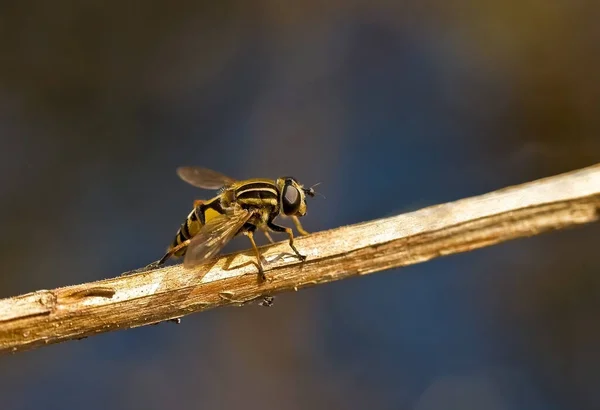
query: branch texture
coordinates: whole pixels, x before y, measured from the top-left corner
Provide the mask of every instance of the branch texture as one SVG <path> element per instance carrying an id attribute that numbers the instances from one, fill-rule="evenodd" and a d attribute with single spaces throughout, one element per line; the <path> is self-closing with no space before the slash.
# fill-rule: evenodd
<path id="1" fill-rule="evenodd" d="M 269 263 L 265 265 L 268 281 L 259 281 L 253 253 L 249 251 L 227 255 L 196 268 L 188 270 L 179 265 L 95 282 L 49 290 L 44 290 L 0 300 L 0 352 L 14 352 L 118 329 L 125 329 L 155 323 L 220 306 L 239 305 L 277 293 L 422 262 L 439 256 L 468 251 L 516 238 L 528 236 L 598 220 L 600 212 L 600 163 L 587 168 L 474 197 L 426 208 L 413 212 L 321 232 L 297 239 L 296 247 L 309 258 L 301 264 L 290 251 L 286 241 L 260 249 Z"/>

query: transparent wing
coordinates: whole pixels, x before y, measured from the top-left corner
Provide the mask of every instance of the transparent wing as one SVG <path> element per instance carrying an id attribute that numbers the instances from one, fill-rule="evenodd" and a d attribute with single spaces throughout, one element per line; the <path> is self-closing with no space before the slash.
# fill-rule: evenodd
<path id="1" fill-rule="evenodd" d="M 184 260 L 184 267 L 189 268 L 199 264 L 206 260 L 211 258 L 217 254 L 236 234 L 250 218 L 252 213 L 239 207 L 237 207 L 224 214 L 220 215 L 208 221 L 202 228 L 199 233 L 192 238 L 186 252 Z"/>
<path id="2" fill-rule="evenodd" d="M 186 182 L 196 187 L 206 189 L 218 189 L 224 186 L 232 184 L 236 180 L 216 171 L 204 168 L 192 166 L 177 167 L 177 173 L 180 178 Z"/>

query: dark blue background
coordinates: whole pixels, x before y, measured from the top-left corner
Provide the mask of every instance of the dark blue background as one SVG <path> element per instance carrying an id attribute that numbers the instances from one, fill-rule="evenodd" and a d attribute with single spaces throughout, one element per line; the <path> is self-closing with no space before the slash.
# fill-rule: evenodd
<path id="1" fill-rule="evenodd" d="M 1 297 L 115 276 L 159 258 L 196 198 L 210 195 L 180 182 L 173 171 L 181 164 L 199 164 L 242 178 L 293 175 L 308 186 L 319 181 L 327 200 L 311 200 L 304 227 L 315 231 L 400 213 L 591 165 L 600 160 L 600 34 L 597 23 L 600 7 L 596 1 L 522 2 L 432 1 L 426 2 L 271 2 L 151 2 L 136 7 L 120 2 L 25 2 L 0 5 L 0 217 Z M 348 280 L 277 297 L 274 308 L 225 308 L 185 317 L 181 326 L 166 324 L 106 334 L 0 358 L 0 401 L 2 409 L 166 409 L 170 408 L 319 409 L 594 409 L 600 407 L 600 363 L 598 225 L 530 238 L 393 271 Z M 235 240 L 230 249 L 247 248 L 247 242 Z"/>

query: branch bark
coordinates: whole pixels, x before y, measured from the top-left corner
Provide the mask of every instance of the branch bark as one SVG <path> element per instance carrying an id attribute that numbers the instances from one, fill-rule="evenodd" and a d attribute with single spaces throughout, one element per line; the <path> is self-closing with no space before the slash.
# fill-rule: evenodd
<path id="1" fill-rule="evenodd" d="M 587 168 L 474 197 L 426 208 L 413 212 L 321 232 L 297 239 L 297 248 L 309 258 L 302 264 L 290 253 L 286 242 L 264 247 L 262 251 L 269 262 L 266 266 L 267 282 L 259 282 L 252 251 L 227 255 L 189 271 L 180 265 L 95 282 L 49 290 L 44 290 L 0 300 L 0 353 L 14 352 L 118 329 L 131 328 L 155 323 L 220 306 L 240 305 L 277 293 L 422 262 L 440 256 L 469 251 L 501 242 L 598 220 L 600 212 L 600 163 Z"/>

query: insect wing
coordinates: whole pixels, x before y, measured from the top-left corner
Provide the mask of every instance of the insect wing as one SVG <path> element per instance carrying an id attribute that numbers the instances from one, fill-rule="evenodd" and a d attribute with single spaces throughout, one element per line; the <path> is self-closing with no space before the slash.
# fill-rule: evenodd
<path id="1" fill-rule="evenodd" d="M 184 267 L 189 268 L 199 264 L 206 260 L 211 258 L 217 254 L 236 234 L 250 218 L 252 214 L 241 208 L 235 208 L 235 209 L 213 218 L 206 223 L 197 235 L 192 238 L 185 255 L 184 262 Z"/>
<path id="2" fill-rule="evenodd" d="M 215 171 L 205 168 L 191 166 L 177 167 L 177 174 L 182 180 L 196 187 L 206 189 L 218 189 L 224 186 L 230 185 L 235 181 L 234 179 Z"/>

